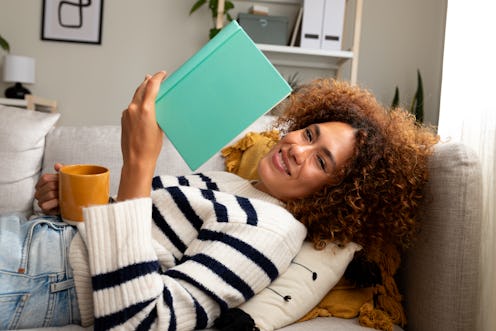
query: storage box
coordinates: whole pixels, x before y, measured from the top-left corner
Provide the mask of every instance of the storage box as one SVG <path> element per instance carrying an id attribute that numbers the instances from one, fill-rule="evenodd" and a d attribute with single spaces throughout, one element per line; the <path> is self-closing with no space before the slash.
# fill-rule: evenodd
<path id="1" fill-rule="evenodd" d="M 239 13 L 238 20 L 239 23 L 250 37 L 257 43 L 281 45 L 288 45 L 288 18 L 285 16 L 256 15 L 244 13 Z"/>

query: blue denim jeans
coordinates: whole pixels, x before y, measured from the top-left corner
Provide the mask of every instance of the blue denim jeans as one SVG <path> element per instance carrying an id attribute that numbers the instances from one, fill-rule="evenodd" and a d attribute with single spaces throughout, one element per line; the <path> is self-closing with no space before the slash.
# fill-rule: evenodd
<path id="1" fill-rule="evenodd" d="M 77 230 L 73 227 L 62 222 L 59 217 L 51 216 L 45 216 L 28 220 L 21 216 L 13 214 L 11 215 L 0 215 L 0 329 L 14 329 L 40 327 L 59 326 L 70 324 L 80 324 L 80 317 L 72 273 L 68 260 L 68 255 L 70 243 Z"/>

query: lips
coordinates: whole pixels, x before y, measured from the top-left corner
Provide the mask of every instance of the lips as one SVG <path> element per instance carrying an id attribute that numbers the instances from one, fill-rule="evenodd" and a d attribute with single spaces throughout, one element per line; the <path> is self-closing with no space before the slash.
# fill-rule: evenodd
<path id="1" fill-rule="evenodd" d="M 290 175 L 290 172 L 288 166 L 286 161 L 285 163 L 285 158 L 284 158 L 282 150 L 280 150 L 276 153 L 274 153 L 273 158 L 273 162 L 275 166 L 279 171 L 288 175 Z"/>

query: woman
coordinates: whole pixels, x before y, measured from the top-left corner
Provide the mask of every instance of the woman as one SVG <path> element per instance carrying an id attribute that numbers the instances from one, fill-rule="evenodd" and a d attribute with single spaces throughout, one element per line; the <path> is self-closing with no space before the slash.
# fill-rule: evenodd
<path id="1" fill-rule="evenodd" d="M 420 198 L 420 190 L 426 179 L 426 160 L 436 139 L 431 132 L 416 126 L 414 119 L 401 112 L 386 113 L 369 93 L 345 84 L 323 80 L 317 81 L 294 94 L 280 123 L 289 131 L 260 162 L 258 170 L 260 181 L 252 183 L 225 172 L 177 177 L 152 177 L 161 147 L 163 134 L 155 121 L 154 101 L 165 72 L 146 77 L 136 91 L 132 101 L 122 117 L 122 143 L 123 164 L 116 204 L 85 208 L 84 221 L 71 244 L 69 278 L 73 268 L 79 308 L 83 325 L 94 323 L 96 329 L 120 328 L 131 329 L 165 328 L 183 330 L 208 327 L 220 313 L 245 301 L 265 287 L 286 269 L 305 237 L 317 243 L 323 240 L 356 241 L 365 246 L 384 240 L 393 240 L 402 245 L 408 245 L 416 233 L 415 207 Z M 42 209 L 47 212 L 57 208 L 56 176 L 43 175 L 37 186 L 36 196 Z M 402 162 L 414 160 L 415 164 L 405 166 Z"/>

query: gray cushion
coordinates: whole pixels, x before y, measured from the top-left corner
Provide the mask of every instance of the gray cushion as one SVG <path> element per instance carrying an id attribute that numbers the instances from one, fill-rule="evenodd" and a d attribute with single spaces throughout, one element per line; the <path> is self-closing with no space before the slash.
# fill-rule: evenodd
<path id="1" fill-rule="evenodd" d="M 407 330 L 423 331 L 428 330 L 445 331 L 464 330 L 475 330 L 477 317 L 479 310 L 479 276 L 481 225 L 482 198 L 481 169 L 477 156 L 464 145 L 458 143 L 438 144 L 430 163 L 430 181 L 426 188 L 426 197 L 421 209 L 425 212 L 419 239 L 414 248 L 409 250 L 402 273 L 404 279 L 406 312 L 408 317 Z"/>

